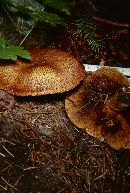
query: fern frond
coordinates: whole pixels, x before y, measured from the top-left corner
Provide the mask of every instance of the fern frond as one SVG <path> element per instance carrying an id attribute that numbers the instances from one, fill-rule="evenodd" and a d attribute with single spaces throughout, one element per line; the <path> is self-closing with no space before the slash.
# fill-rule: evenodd
<path id="1" fill-rule="evenodd" d="M 33 13 L 30 15 L 36 22 L 41 21 L 45 22 L 53 26 L 56 26 L 58 24 L 62 25 L 66 25 L 66 23 L 63 19 L 63 18 L 58 15 L 54 13 L 50 13 L 45 11 L 40 11 Z"/>
<path id="2" fill-rule="evenodd" d="M 22 1 L 16 0 L 5 0 L 6 7 L 9 9 L 12 7 L 16 9 L 18 12 L 23 14 L 29 16 L 29 20 L 32 20 L 36 22 L 40 21 L 48 23 L 50 25 L 55 26 L 60 24 L 61 25 L 65 25 L 66 23 L 63 15 L 63 18 L 58 12 L 64 13 L 68 15 L 70 15 L 70 11 L 69 8 L 65 2 L 61 0 L 62 1 L 56 0 L 46 0 L 42 1 L 32 0 L 20 0 Z M 58 11 L 51 12 L 47 9 L 50 8 L 48 7 L 56 9 Z M 25 19 L 23 16 L 23 20 Z"/>
<path id="3" fill-rule="evenodd" d="M 97 35 L 96 33 L 97 27 L 94 22 L 89 19 L 87 19 L 89 20 L 85 19 L 81 18 L 83 19 L 78 20 L 75 22 L 76 30 L 75 34 L 78 35 L 82 36 L 91 48 L 93 51 L 98 52 L 102 46 L 103 42 L 103 39 L 98 36 Z"/>

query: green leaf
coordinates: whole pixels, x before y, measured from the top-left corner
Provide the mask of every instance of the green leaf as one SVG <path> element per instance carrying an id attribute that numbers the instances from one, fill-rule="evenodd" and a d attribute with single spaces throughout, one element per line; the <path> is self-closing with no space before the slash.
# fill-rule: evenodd
<path id="1" fill-rule="evenodd" d="M 66 23 L 63 19 L 63 18 L 56 14 L 47 12 L 45 11 L 39 11 L 35 13 L 32 13 L 31 17 L 32 17 L 38 21 L 43 21 L 50 24 L 54 26 L 58 24 L 65 25 L 66 25 Z"/>
<path id="2" fill-rule="evenodd" d="M 66 25 L 66 22 L 65 22 L 63 17 L 59 15 L 59 12 L 65 13 L 68 15 L 70 15 L 70 12 L 68 7 L 64 1 L 62 0 L 39 0 L 41 1 L 33 0 L 20 0 L 22 1 L 16 0 L 6 0 L 7 7 L 8 5 L 17 9 L 19 12 L 24 14 L 30 16 L 30 21 L 37 22 L 41 21 L 44 22 L 48 23 L 49 25 L 56 26 L 57 24 L 60 25 Z M 55 13 L 48 11 L 45 10 L 49 10 L 46 7 L 54 8 L 55 9 Z M 22 19 L 24 20 L 23 17 Z M 22 15 L 21 16 L 22 18 Z"/>
<path id="3" fill-rule="evenodd" d="M 5 47 L 6 45 L 6 40 L 4 38 L 0 38 L 0 47 Z"/>
<path id="4" fill-rule="evenodd" d="M 30 11 L 34 11 L 43 10 L 44 9 L 44 5 L 39 2 L 36 0 L 5 0 L 5 3 L 8 8 L 14 7 L 16 10 L 21 12 L 26 13 L 26 9 L 29 9 Z"/>
<path id="5" fill-rule="evenodd" d="M 44 0 L 44 5 L 47 6 L 51 7 L 58 10 L 58 11 L 63 12 L 64 12 L 68 15 L 70 15 L 70 12 L 69 8 L 68 8 L 66 3 L 65 2 L 60 0 L 61 1 L 57 0 Z"/>
<path id="6" fill-rule="evenodd" d="M 31 55 L 30 55 L 29 51 L 23 49 L 23 48 L 24 47 L 11 45 L 6 48 L 8 49 L 15 53 L 15 55 L 19 56 L 20 57 L 25 59 L 29 59 L 30 60 L 31 59 Z"/>
<path id="7" fill-rule="evenodd" d="M 0 38 L 0 59 L 7 60 L 11 60 L 16 61 L 18 56 L 25 59 L 29 59 L 30 61 L 31 57 L 30 53 L 26 50 L 23 49 L 23 47 L 19 46 L 12 45 L 8 45 L 6 40 L 4 38 Z"/>
<path id="8" fill-rule="evenodd" d="M 17 56 L 10 50 L 6 48 L 4 49 L 3 50 L 1 46 L 0 48 L 0 59 L 5 60 L 12 60 L 16 61 L 17 60 Z"/>

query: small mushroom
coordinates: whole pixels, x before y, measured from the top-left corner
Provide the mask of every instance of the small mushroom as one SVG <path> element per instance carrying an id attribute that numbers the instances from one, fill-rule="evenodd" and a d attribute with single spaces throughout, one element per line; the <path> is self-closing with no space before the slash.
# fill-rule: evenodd
<path id="1" fill-rule="evenodd" d="M 77 88 L 66 98 L 65 102 L 65 106 L 67 114 L 70 119 L 76 126 L 85 130 L 89 134 L 99 139 L 99 140 L 107 142 L 109 145 L 115 149 L 126 148 L 130 148 L 130 111 L 129 104 L 127 104 L 128 100 L 128 94 L 127 96 L 127 100 L 120 100 L 120 91 L 122 90 L 121 94 L 121 98 L 126 96 L 126 91 L 130 84 L 129 80 L 120 72 L 114 68 L 103 67 L 92 73 L 86 74 L 85 78 L 78 88 Z M 129 97 L 130 100 L 130 94 Z M 124 95 L 123 93 L 124 90 Z"/>
<path id="2" fill-rule="evenodd" d="M 9 93 L 20 96 L 26 96 L 30 95 L 32 96 L 58 93 L 62 93 L 70 90 L 77 86 L 83 79 L 85 74 L 84 66 L 80 64 L 75 57 L 74 57 L 68 53 L 61 51 L 57 49 L 50 48 L 42 49 L 37 49 L 39 48 L 31 50 L 32 58 L 31 62 L 30 62 L 23 60 L 19 60 L 16 62 L 14 62 L 6 64 L 0 63 L 0 88 L 1 90 L 5 90 Z"/>

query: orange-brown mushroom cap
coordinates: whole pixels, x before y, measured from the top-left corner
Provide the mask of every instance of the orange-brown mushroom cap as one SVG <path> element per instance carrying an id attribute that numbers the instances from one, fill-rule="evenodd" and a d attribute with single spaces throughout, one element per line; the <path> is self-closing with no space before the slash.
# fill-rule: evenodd
<path id="1" fill-rule="evenodd" d="M 128 105 L 120 99 L 120 96 L 125 98 L 125 93 L 120 95 L 120 91 L 124 92 L 123 89 L 129 87 L 130 83 L 128 79 L 121 73 L 117 69 L 104 67 L 86 76 L 84 80 L 79 87 L 74 90 L 65 100 L 65 106 L 67 114 L 70 119 L 77 127 L 82 128 L 88 133 L 93 136 L 108 143 L 109 145 L 115 149 L 126 148 L 130 148 L 130 109 L 122 110 Z"/>
<path id="2" fill-rule="evenodd" d="M 24 60 L 19 60 L 16 62 L 8 64 L 4 64 L 0 63 L 0 88 L 1 90 L 5 90 L 9 93 L 20 96 L 26 96 L 31 95 L 31 96 L 47 94 L 62 93 L 70 90 L 77 86 L 83 79 L 85 74 L 84 67 L 77 60 L 77 59 L 68 53 L 61 51 L 57 49 L 49 48 L 45 48 L 47 49 L 37 49 L 31 50 L 32 57 L 32 61 L 30 62 Z"/>

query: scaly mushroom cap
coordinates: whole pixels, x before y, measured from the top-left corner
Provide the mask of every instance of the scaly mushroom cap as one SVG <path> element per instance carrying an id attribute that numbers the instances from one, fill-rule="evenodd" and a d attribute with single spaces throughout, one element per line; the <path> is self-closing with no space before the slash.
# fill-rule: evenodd
<path id="1" fill-rule="evenodd" d="M 88 133 L 93 136 L 108 143 L 112 147 L 116 149 L 125 148 L 130 148 L 130 109 L 124 110 L 129 102 L 130 98 L 130 93 L 129 96 L 125 92 L 126 88 L 128 88 L 130 84 L 129 80 L 121 73 L 117 69 L 111 68 L 103 67 L 92 73 L 87 75 L 84 80 L 79 87 L 75 89 L 75 91 L 66 98 L 65 102 L 65 106 L 67 114 L 70 119 L 77 127 L 82 128 Z"/>
<path id="2" fill-rule="evenodd" d="M 70 90 L 77 86 L 83 79 L 85 74 L 84 67 L 77 61 L 75 57 L 74 57 L 68 53 L 61 51 L 57 49 L 45 48 L 47 49 L 37 49 L 31 50 L 32 55 L 32 59 L 31 62 L 23 61 L 24 60 L 19 60 L 15 63 L 5 64 L 0 63 L 0 89 L 5 90 L 9 93 L 20 96 L 25 96 L 32 95 L 30 96 L 41 95 L 58 93 L 62 93 Z"/>

